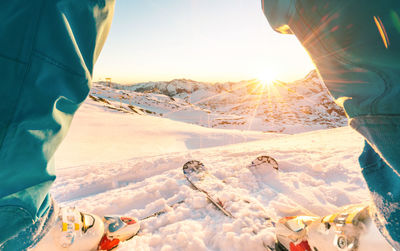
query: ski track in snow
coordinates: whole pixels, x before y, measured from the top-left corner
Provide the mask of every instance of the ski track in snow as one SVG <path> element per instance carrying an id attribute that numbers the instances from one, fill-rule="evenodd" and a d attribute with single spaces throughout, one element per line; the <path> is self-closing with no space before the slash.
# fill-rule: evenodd
<path id="1" fill-rule="evenodd" d="M 70 133 L 57 154 L 57 162 L 62 167 L 57 170 L 57 179 L 52 189 L 53 196 L 62 205 L 76 206 L 82 210 L 99 214 L 123 214 L 143 218 L 165 208 L 167 213 L 143 221 L 141 234 L 119 245 L 118 251 L 131 250 L 265 250 L 263 243 L 273 246 L 275 230 L 259 216 L 277 218 L 291 215 L 306 214 L 325 215 L 344 205 L 368 201 L 369 195 L 358 165 L 358 156 L 363 146 L 362 138 L 347 127 L 290 135 L 283 135 L 204 128 L 162 118 L 125 114 L 105 109 L 91 101 L 87 101 L 75 119 Z M 189 186 L 182 173 L 182 164 L 193 159 L 202 161 L 210 172 L 226 184 L 226 188 L 220 195 L 220 199 L 236 218 L 228 218 L 210 204 L 202 193 L 194 190 Z M 251 169 L 247 166 L 259 155 L 269 155 L 275 158 L 280 166 L 280 171 Z M 253 202 L 245 207 L 238 207 L 241 198 Z M 145 130 L 139 128 L 155 123 L 160 126 Z M 196 142 L 189 145 L 183 142 L 190 136 Z M 228 142 L 234 135 L 238 135 L 239 140 Z M 182 200 L 185 202 L 172 207 L 168 206 Z M 81 151 L 81 155 L 72 155 L 74 151 Z M 202 139 L 204 144 L 194 144 Z M 141 123 L 130 124 L 130 120 Z M 91 156 L 88 162 L 84 156 Z M 118 148 L 119 143 L 125 147 Z M 155 137 L 152 131 L 159 136 Z"/>

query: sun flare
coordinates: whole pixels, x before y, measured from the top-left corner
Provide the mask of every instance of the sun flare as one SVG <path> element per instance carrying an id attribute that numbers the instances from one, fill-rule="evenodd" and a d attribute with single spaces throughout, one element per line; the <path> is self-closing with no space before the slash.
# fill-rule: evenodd
<path id="1" fill-rule="evenodd" d="M 257 77 L 258 82 L 264 87 L 270 87 L 274 85 L 275 76 L 269 72 L 266 72 L 259 74 Z"/>

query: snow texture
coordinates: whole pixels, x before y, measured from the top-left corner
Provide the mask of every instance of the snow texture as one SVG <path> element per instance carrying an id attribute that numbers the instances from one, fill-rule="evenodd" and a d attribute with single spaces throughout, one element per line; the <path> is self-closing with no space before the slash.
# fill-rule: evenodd
<path id="1" fill-rule="evenodd" d="M 191 85 L 168 86 L 157 93 L 146 93 L 147 83 L 133 91 L 115 89 L 99 84 L 95 85 L 92 94 L 77 113 L 69 133 L 56 155 L 58 177 L 52 189 L 53 196 L 62 205 L 76 206 L 83 210 L 101 215 L 108 214 L 130 215 L 143 218 L 165 208 L 167 213 L 143 221 L 141 234 L 122 244 L 117 250 L 265 250 L 263 244 L 272 245 L 274 241 L 274 229 L 264 221 L 263 217 L 279 218 L 284 216 L 301 214 L 326 215 L 347 204 L 369 201 L 369 193 L 360 172 L 357 159 L 363 147 L 363 138 L 348 127 L 318 130 L 313 129 L 342 126 L 346 120 L 336 112 L 328 113 L 322 106 L 303 103 L 307 98 L 291 101 L 292 96 L 287 96 L 282 104 L 286 104 L 285 112 L 281 115 L 272 109 L 280 124 L 261 122 L 266 116 L 259 109 L 254 119 L 260 123 L 250 123 L 254 110 L 251 98 L 238 95 L 236 100 L 222 95 L 213 98 L 208 88 L 196 82 Z M 182 173 L 182 165 L 192 159 L 201 160 L 213 175 L 222 180 L 226 187 L 219 195 L 219 199 L 234 215 L 235 219 L 225 216 L 206 200 L 205 195 L 191 188 Z M 280 171 L 248 168 L 249 164 L 259 155 L 270 155 L 279 162 Z M 295 92 L 314 97 L 320 104 L 320 98 L 327 94 L 318 92 L 308 93 L 305 88 Z M 300 115 L 302 105 L 311 111 L 309 124 L 306 116 Z M 240 207 L 239 199 L 251 202 L 247 207 Z M 297 134 L 267 133 L 264 131 L 283 131 Z M 235 115 L 244 125 L 231 123 Z M 208 106 L 201 102 L 206 96 L 210 97 Z M 299 116 L 291 120 L 290 110 Z M 226 88 L 226 84 L 213 86 L 213 88 Z M 333 110 L 332 101 L 326 101 Z M 269 108 L 263 103 L 263 111 Z M 226 121 L 230 124 L 220 123 L 216 121 Z M 235 114 L 235 108 L 242 110 Z M 208 118 L 208 122 L 198 120 Z"/>

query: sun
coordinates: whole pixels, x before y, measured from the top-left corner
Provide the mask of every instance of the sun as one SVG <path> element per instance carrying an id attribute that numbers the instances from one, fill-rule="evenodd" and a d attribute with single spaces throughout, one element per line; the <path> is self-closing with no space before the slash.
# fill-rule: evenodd
<path id="1" fill-rule="evenodd" d="M 274 80 L 276 80 L 276 79 L 275 75 L 270 72 L 265 72 L 258 74 L 257 79 L 257 80 L 261 86 L 262 85 L 265 89 L 265 87 L 270 87 L 274 85 Z"/>

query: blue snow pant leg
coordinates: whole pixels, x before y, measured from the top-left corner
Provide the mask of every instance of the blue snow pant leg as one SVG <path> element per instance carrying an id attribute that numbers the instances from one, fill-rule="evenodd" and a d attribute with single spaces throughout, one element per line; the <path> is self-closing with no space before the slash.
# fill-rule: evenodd
<path id="1" fill-rule="evenodd" d="M 20 234 L 23 229 L 37 229 L 33 226 L 49 215 L 51 202 L 49 190 L 55 178 L 55 172 L 53 164 L 53 154 L 66 134 L 74 113 L 87 96 L 91 82 L 93 66 L 104 43 L 110 27 L 114 8 L 114 0 L 15 0 L 11 1 L 0 1 L 0 103 L 0 249 L 6 245 L 11 250 L 24 250 L 19 247 L 14 247 L 4 244 Z"/>
<path id="2" fill-rule="evenodd" d="M 380 230 L 395 249 L 400 250 L 399 240 L 400 216 L 399 198 L 400 188 L 400 178 L 391 167 L 387 165 L 383 159 L 379 155 L 366 140 L 363 152 L 359 158 L 359 162 L 362 169 L 362 173 L 368 185 L 369 189 L 373 195 L 372 197 L 377 208 L 373 212 L 376 224 Z"/>
<path id="3" fill-rule="evenodd" d="M 367 140 L 364 150 L 359 159 L 360 165 L 375 205 L 375 221 L 383 234 L 396 250 L 400 250 L 400 150 L 400 116 L 363 116 L 350 120 L 350 125 L 364 136 Z"/>
<path id="4" fill-rule="evenodd" d="M 337 103 L 345 108 L 351 127 L 363 135 L 371 147 L 367 146 L 360 160 L 365 178 L 374 200 L 377 212 L 376 219 L 380 226 L 383 234 L 399 251 L 400 241 L 399 218 L 400 214 L 400 69 L 400 0 L 375 1 L 355 0 L 260 0 L 263 10 L 272 28 L 281 33 L 294 34 L 308 52 L 325 84 Z"/>

